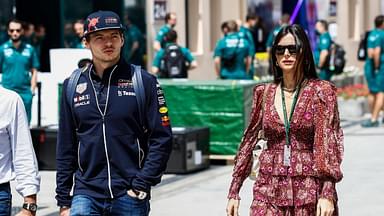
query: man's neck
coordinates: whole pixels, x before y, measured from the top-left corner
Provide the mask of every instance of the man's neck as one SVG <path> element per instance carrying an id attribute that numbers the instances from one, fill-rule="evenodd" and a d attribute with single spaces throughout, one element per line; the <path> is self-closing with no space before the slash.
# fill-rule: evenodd
<path id="1" fill-rule="evenodd" d="M 19 48 L 21 44 L 21 40 L 17 40 L 19 41 L 12 41 L 12 45 L 17 49 Z"/>
<path id="2" fill-rule="evenodd" d="M 102 78 L 105 70 L 108 68 L 109 68 L 117 64 L 119 60 L 118 58 L 116 61 L 110 62 L 102 62 L 94 61 L 93 63 L 94 69 L 98 77 Z"/>

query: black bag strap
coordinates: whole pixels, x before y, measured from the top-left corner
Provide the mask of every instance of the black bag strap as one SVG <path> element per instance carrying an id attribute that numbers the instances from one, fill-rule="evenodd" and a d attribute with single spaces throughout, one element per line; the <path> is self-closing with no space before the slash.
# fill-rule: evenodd
<path id="1" fill-rule="evenodd" d="M 73 120 L 76 127 L 77 129 L 77 124 L 75 116 L 73 107 L 74 101 L 73 99 L 78 81 L 82 72 L 82 70 L 81 68 L 73 71 L 69 78 L 68 83 L 66 90 L 66 99 L 70 106 L 70 108 Z"/>
<path id="2" fill-rule="evenodd" d="M 140 124 L 142 125 L 145 134 L 146 130 L 145 119 L 146 119 L 144 115 L 146 113 L 145 109 L 146 101 L 145 90 L 142 77 L 142 73 L 141 66 L 131 64 L 132 80 L 135 93 L 138 106 Z"/>

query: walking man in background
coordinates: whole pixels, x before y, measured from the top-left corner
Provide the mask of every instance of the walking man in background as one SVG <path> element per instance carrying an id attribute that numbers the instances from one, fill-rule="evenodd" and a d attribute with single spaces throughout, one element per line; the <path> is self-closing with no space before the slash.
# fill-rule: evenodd
<path id="1" fill-rule="evenodd" d="M 380 15 L 375 18 L 375 28 L 369 33 L 367 43 L 367 57 L 364 68 L 365 72 L 365 76 L 367 81 L 370 94 L 369 93 L 368 100 L 371 111 L 371 119 L 366 120 L 362 124 L 363 127 L 379 127 L 379 114 L 383 106 L 384 100 L 384 35 L 384 15 Z"/>
<path id="2" fill-rule="evenodd" d="M 142 33 L 138 27 L 132 23 L 132 22 L 128 15 L 126 15 L 125 18 L 125 22 L 126 24 L 124 34 L 125 39 L 122 53 L 123 57 L 127 63 L 144 66 L 143 56 L 145 52 L 145 44 L 146 42 L 144 37 Z"/>
<path id="3" fill-rule="evenodd" d="M 162 26 L 156 36 L 155 41 L 153 46 L 155 51 L 159 51 L 161 47 L 162 48 L 165 48 L 166 41 L 165 36 L 172 28 L 173 30 L 177 22 L 176 15 L 176 13 L 170 12 L 171 13 L 167 13 L 165 17 L 165 25 Z"/>
<path id="4" fill-rule="evenodd" d="M 252 31 L 251 29 L 253 29 L 256 23 L 257 16 L 253 14 L 247 14 L 246 18 L 246 22 L 240 27 L 239 32 L 239 36 L 243 38 L 248 41 L 250 47 L 251 57 L 250 69 L 248 73 L 250 79 L 253 79 L 254 74 L 254 70 L 253 61 L 255 57 L 256 51 L 255 43 L 254 43 Z"/>
<path id="5" fill-rule="evenodd" d="M 12 198 L 10 186 L 10 181 L 14 179 L 17 181 L 16 190 L 20 195 L 24 197 L 24 203 L 21 210 L 16 216 L 28 216 L 35 215 L 37 210 L 36 199 L 36 195 L 39 191 L 40 187 L 40 179 L 37 162 L 34 151 L 30 134 L 27 118 L 22 100 L 18 94 L 10 90 L 8 90 L 0 86 L 0 171 L 0 216 L 10 216 L 12 208 Z"/>
<path id="6" fill-rule="evenodd" d="M 120 57 L 121 51 L 124 41 L 123 32 L 124 28 L 117 13 L 109 11 L 99 11 L 88 15 L 84 25 L 85 46 L 92 52 L 92 63 L 82 69 L 79 79 L 73 82 L 66 79 L 63 85 L 63 92 L 60 110 L 59 127 L 56 160 L 57 160 L 56 197 L 61 216 L 92 215 L 108 215 L 147 216 L 150 210 L 149 203 L 151 187 L 159 183 L 166 166 L 171 150 L 172 133 L 163 91 L 154 76 L 127 63 Z M 139 86 L 133 78 L 133 73 L 138 81 L 141 74 L 142 82 Z M 73 198 L 69 195 L 73 186 Z"/>
<path id="7" fill-rule="evenodd" d="M 6 88 L 17 92 L 22 98 L 28 118 L 28 122 L 30 122 L 31 118 L 32 99 L 37 85 L 37 70 L 39 67 L 39 61 L 35 50 L 32 45 L 26 43 L 21 40 L 23 33 L 22 22 L 13 18 L 8 24 L 8 34 L 11 39 L 0 46 L 0 69 L 2 73 L 2 85 Z"/>
<path id="8" fill-rule="evenodd" d="M 215 71 L 218 78 L 225 79 L 250 79 L 249 72 L 250 68 L 252 51 L 248 42 L 248 41 L 238 35 L 238 29 L 237 25 L 235 21 L 232 20 L 227 22 L 228 33 L 221 39 L 217 42 L 216 47 L 214 53 L 214 57 Z"/>
<path id="9" fill-rule="evenodd" d="M 188 70 L 193 69 L 197 67 L 197 63 L 191 53 L 187 48 L 179 46 L 177 43 L 177 32 L 171 29 L 166 35 L 167 44 L 164 49 L 160 49 L 157 53 L 153 62 L 152 68 L 152 72 L 157 75 L 161 78 L 188 78 Z"/>
<path id="10" fill-rule="evenodd" d="M 327 21 L 323 20 L 318 20 L 315 25 L 316 30 L 316 34 L 319 36 L 314 54 L 315 62 L 316 66 L 320 69 L 319 77 L 320 79 L 330 81 L 333 74 L 332 73 L 328 68 L 329 64 L 327 62 L 330 48 L 332 44 L 332 40 L 330 35 L 328 31 L 328 25 Z"/>

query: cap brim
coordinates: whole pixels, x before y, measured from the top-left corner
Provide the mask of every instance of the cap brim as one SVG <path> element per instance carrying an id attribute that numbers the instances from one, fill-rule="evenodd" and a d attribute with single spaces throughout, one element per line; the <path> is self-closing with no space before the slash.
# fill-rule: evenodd
<path id="1" fill-rule="evenodd" d="M 118 27 L 106 27 L 104 28 L 99 28 L 93 31 L 89 32 L 85 32 L 83 36 L 83 38 L 84 38 L 89 35 L 93 33 L 98 32 L 103 30 L 107 30 L 118 29 L 122 31 L 126 30 L 124 29 L 126 28 Z"/>

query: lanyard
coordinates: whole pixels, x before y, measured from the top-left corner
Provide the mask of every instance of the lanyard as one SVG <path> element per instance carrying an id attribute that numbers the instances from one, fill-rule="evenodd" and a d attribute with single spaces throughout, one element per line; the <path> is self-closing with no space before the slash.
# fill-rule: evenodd
<path id="1" fill-rule="evenodd" d="M 282 100 L 284 119 L 284 124 L 286 136 L 286 145 L 289 146 L 290 144 L 290 140 L 289 136 L 290 130 L 290 122 L 293 115 L 295 106 L 297 102 L 299 93 L 300 91 L 301 85 L 299 85 L 299 86 L 293 100 L 291 107 L 289 119 L 287 117 L 287 113 L 285 100 L 285 96 L 282 87 L 281 90 Z"/>

